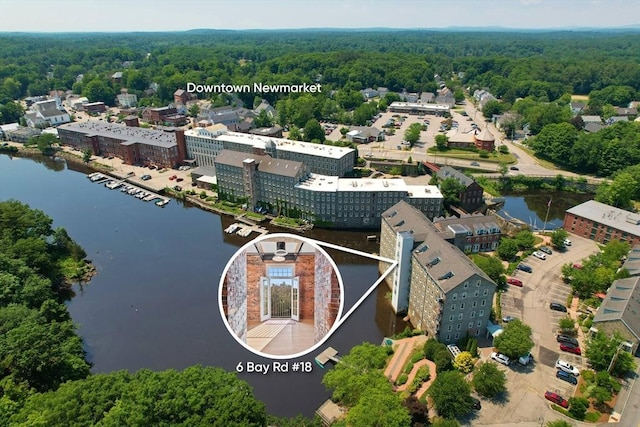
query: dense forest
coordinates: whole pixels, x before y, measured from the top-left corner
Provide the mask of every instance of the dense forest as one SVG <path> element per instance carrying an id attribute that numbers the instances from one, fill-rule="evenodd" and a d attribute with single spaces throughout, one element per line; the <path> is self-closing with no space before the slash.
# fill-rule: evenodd
<path id="1" fill-rule="evenodd" d="M 235 375 L 216 368 L 194 366 L 179 372 L 172 370 L 161 372 L 142 371 L 132 374 L 123 371 L 91 376 L 81 340 L 64 304 L 64 299 L 69 295 L 65 277 L 75 264 L 82 264 L 86 254 L 61 228 L 52 229 L 52 220 L 42 212 L 16 201 L 0 202 L 0 427 L 16 425 L 69 426 L 151 426 L 183 425 L 188 426 L 262 426 L 267 424 L 266 406 L 254 397 L 250 386 Z"/>
<path id="2" fill-rule="evenodd" d="M 492 33 L 416 31 L 216 31 L 201 30 L 181 33 L 67 34 L 56 35 L 0 34 L 0 105 L 25 96 L 43 95 L 54 89 L 70 90 L 87 95 L 91 101 L 102 100 L 111 105 L 122 87 L 138 95 L 143 105 L 163 105 L 172 100 L 173 92 L 191 82 L 206 84 L 226 83 L 241 84 L 256 81 L 273 84 L 286 84 L 322 82 L 324 91 L 316 97 L 329 98 L 332 90 L 349 91 L 381 86 L 393 91 L 435 91 L 437 86 L 433 75 L 438 74 L 446 81 L 463 76 L 456 84 L 468 87 L 489 87 L 496 95 L 509 101 L 528 96 L 554 100 L 566 93 L 585 95 L 612 85 L 630 87 L 636 94 L 640 87 L 640 37 L 639 33 L 571 32 Z M 158 83 L 158 91 L 152 95 L 143 93 L 151 83 Z M 115 82 L 108 78 L 117 71 L 123 72 L 122 82 Z M 270 93 L 266 98 L 273 104 L 284 95 Z M 247 94 L 243 100 L 249 106 L 253 101 L 253 95 Z"/>

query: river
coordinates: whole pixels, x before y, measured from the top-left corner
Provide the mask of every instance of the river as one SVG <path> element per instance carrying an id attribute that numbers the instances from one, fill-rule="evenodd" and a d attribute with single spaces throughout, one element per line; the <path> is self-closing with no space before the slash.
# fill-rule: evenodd
<path id="1" fill-rule="evenodd" d="M 220 317 L 217 300 L 218 281 L 227 262 L 248 239 L 223 233 L 232 220 L 172 201 L 162 208 L 91 182 L 84 173 L 68 169 L 64 162 L 45 158 L 33 159 L 0 155 L 0 200 L 16 199 L 43 211 L 54 219 L 54 227 L 61 226 L 84 248 L 99 272 L 87 285 L 74 285 L 75 295 L 66 305 L 82 336 L 93 373 L 125 370 L 182 368 L 195 364 L 221 367 L 233 371 L 239 362 L 272 362 L 247 351 L 230 336 Z M 278 416 L 311 415 L 330 394 L 321 383 L 323 370 L 314 364 L 312 373 L 295 372 L 263 375 L 243 373 L 238 375 L 253 386 L 257 398 L 265 402 L 268 412 Z M 380 343 L 383 336 L 403 327 L 390 312 L 385 297 L 386 289 L 381 285 L 320 349 L 330 345 L 344 355 L 352 346 L 365 342 Z M 332 250 L 327 250 L 336 262 L 345 284 L 345 313 L 378 278 L 377 263 L 370 259 Z M 313 230 L 308 237 L 369 252 L 378 252 L 377 243 L 366 241 L 367 232 Z M 320 350 L 295 360 L 311 362 Z"/>

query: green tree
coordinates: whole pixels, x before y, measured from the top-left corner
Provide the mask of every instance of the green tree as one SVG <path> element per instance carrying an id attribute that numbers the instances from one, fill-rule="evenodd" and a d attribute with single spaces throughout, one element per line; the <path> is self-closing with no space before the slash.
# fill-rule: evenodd
<path id="1" fill-rule="evenodd" d="M 589 402 L 586 398 L 582 397 L 570 397 L 569 400 L 569 413 L 575 418 L 579 420 L 584 420 L 586 412 L 589 407 Z"/>
<path id="2" fill-rule="evenodd" d="M 346 135 L 349 131 L 350 130 L 346 127 L 341 127 L 340 130 L 340 132 L 343 138 L 347 136 Z"/>
<path id="3" fill-rule="evenodd" d="M 551 242 L 552 246 L 558 249 L 562 249 L 566 248 L 564 243 L 568 236 L 568 232 L 561 228 L 559 228 L 552 232 L 551 237 Z"/>
<path id="4" fill-rule="evenodd" d="M 413 146 L 415 143 L 419 141 L 420 137 L 420 133 L 422 128 L 420 124 L 418 123 L 412 123 L 406 130 L 403 138 Z"/>
<path id="5" fill-rule="evenodd" d="M 518 246 L 518 249 L 523 250 L 527 250 L 533 248 L 535 243 L 535 237 L 531 231 L 527 230 L 522 230 L 515 235 L 515 239 Z"/>
<path id="6" fill-rule="evenodd" d="M 494 115 L 498 115 L 503 113 L 505 106 L 504 104 L 497 100 L 490 100 L 482 107 L 482 111 L 484 118 L 491 119 Z"/>
<path id="7" fill-rule="evenodd" d="M 608 205 L 625 209 L 630 208 L 632 199 L 638 190 L 637 190 L 640 179 L 627 172 L 622 172 L 617 175 L 611 183 L 605 183 L 600 185 L 596 191 L 595 200 Z"/>
<path id="8" fill-rule="evenodd" d="M 273 118 L 268 114 L 267 110 L 263 109 L 264 110 L 261 110 L 259 114 L 255 117 L 253 122 L 256 128 L 269 127 L 273 126 L 274 122 L 273 123 Z"/>
<path id="9" fill-rule="evenodd" d="M 517 242 L 513 239 L 506 237 L 502 237 L 496 251 L 500 258 L 506 261 L 510 261 L 515 258 L 515 257 L 518 252 L 518 246 Z"/>
<path id="10" fill-rule="evenodd" d="M 88 148 L 84 150 L 83 151 L 83 162 L 87 163 L 90 161 L 93 154 L 93 153 L 92 149 Z"/>
<path id="11" fill-rule="evenodd" d="M 194 103 L 189 109 L 189 113 L 190 117 L 196 118 L 198 115 L 200 111 L 200 109 L 199 105 Z"/>
<path id="12" fill-rule="evenodd" d="M 422 425 L 425 426 L 429 424 L 428 409 L 426 403 L 421 402 L 416 396 L 412 395 L 403 401 L 403 405 L 407 408 L 411 417 L 411 423 L 406 425 L 418 426 Z"/>
<path id="13" fill-rule="evenodd" d="M 440 180 L 439 184 L 441 193 L 443 194 L 445 207 L 454 206 L 460 204 L 460 194 L 465 190 L 465 186 L 461 182 L 454 178 L 451 177 Z"/>
<path id="14" fill-rule="evenodd" d="M 453 365 L 456 369 L 465 374 L 469 373 L 473 370 L 474 364 L 474 359 L 470 352 L 462 351 L 456 356 L 454 360 Z"/>
<path id="15" fill-rule="evenodd" d="M 315 119 L 311 119 L 306 123 L 304 127 L 303 136 L 305 141 L 310 141 L 314 139 L 317 139 L 323 142 L 326 138 L 325 134 L 319 122 Z"/>
<path id="16" fill-rule="evenodd" d="M 337 364 L 335 368 L 324 375 L 322 382 L 328 388 L 333 390 L 333 399 L 347 406 L 354 406 L 370 388 L 377 388 L 383 390 L 390 384 L 381 371 L 385 365 L 389 349 L 385 347 L 376 346 L 368 343 L 364 343 L 358 346 L 353 347 L 349 354 L 343 357 L 341 363 Z"/>
<path id="17" fill-rule="evenodd" d="M 485 397 L 491 398 L 506 391 L 506 375 L 503 371 L 499 369 L 495 363 L 487 362 L 483 362 L 478 365 L 472 380 L 472 385 L 478 394 Z"/>
<path id="18" fill-rule="evenodd" d="M 446 150 L 448 146 L 448 137 L 443 134 L 439 134 L 435 136 L 435 141 L 437 149 L 437 150 L 442 151 Z"/>
<path id="19" fill-rule="evenodd" d="M 569 123 L 557 123 L 545 125 L 537 136 L 536 135 L 531 146 L 537 153 L 556 162 L 564 164 L 568 163 L 571 156 L 574 145 L 578 138 L 578 132 L 574 126 Z"/>
<path id="20" fill-rule="evenodd" d="M 488 276 L 497 284 L 506 283 L 504 276 L 505 271 L 504 267 L 502 263 L 498 258 L 491 256 L 478 255 L 473 257 L 473 262 Z"/>
<path id="21" fill-rule="evenodd" d="M 360 398 L 357 404 L 350 409 L 347 415 L 346 421 L 349 426 L 376 427 L 403 427 L 410 425 L 411 417 L 407 408 L 405 407 L 397 394 L 392 391 L 391 384 L 387 382 L 387 388 L 370 388 Z"/>
<path id="22" fill-rule="evenodd" d="M 567 331 L 573 331 L 575 327 L 575 320 L 573 319 L 569 316 L 565 316 L 559 320 L 559 326 L 562 330 Z"/>
<path id="23" fill-rule="evenodd" d="M 624 340 L 617 331 L 612 336 L 608 336 L 599 330 L 588 343 L 585 354 L 591 366 L 597 371 L 606 371 L 610 369 L 611 375 L 620 376 L 625 374 L 630 370 L 635 370 L 635 365 L 632 356 L 628 353 L 621 350 L 621 344 Z"/>
<path id="24" fill-rule="evenodd" d="M 96 79 L 86 84 L 83 89 L 83 95 L 87 97 L 91 102 L 103 102 L 107 105 L 114 105 L 114 100 L 116 95 L 114 90 L 110 87 L 103 81 L 99 79 Z"/>
<path id="25" fill-rule="evenodd" d="M 546 427 L 574 427 L 570 423 L 564 420 L 559 419 L 559 420 L 550 421 L 546 423 Z"/>
<path id="26" fill-rule="evenodd" d="M 294 125 L 292 125 L 289 132 L 289 139 L 298 141 L 302 140 L 302 134 L 299 128 Z"/>
<path id="27" fill-rule="evenodd" d="M 453 419 L 438 418 L 431 423 L 432 427 L 460 427 L 460 423 L 457 420 Z"/>
<path id="28" fill-rule="evenodd" d="M 473 406 L 473 401 L 471 397 L 471 390 L 470 386 L 465 380 L 462 374 L 456 371 L 446 371 L 438 374 L 428 391 L 440 416 L 451 419 L 463 416 L 470 412 Z"/>
<path id="29" fill-rule="evenodd" d="M 502 353 L 513 359 L 516 359 L 530 352 L 534 344 L 531 337 L 531 328 L 518 319 L 516 319 L 508 323 L 504 328 L 503 332 L 494 339 L 494 345 L 500 353 Z"/>

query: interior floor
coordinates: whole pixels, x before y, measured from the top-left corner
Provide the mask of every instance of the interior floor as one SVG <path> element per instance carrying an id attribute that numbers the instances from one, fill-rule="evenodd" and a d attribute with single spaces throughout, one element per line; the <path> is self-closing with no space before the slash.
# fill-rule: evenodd
<path id="1" fill-rule="evenodd" d="M 315 344 L 314 339 L 314 324 L 313 320 L 306 320 L 296 321 L 288 319 L 272 319 L 256 324 L 250 325 L 247 334 L 247 345 L 261 352 L 274 355 L 289 355 L 301 352 L 311 347 Z"/>

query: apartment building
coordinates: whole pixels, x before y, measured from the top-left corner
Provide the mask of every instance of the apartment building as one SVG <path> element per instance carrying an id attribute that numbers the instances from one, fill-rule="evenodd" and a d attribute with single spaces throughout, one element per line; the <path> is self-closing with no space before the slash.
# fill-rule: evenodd
<path id="1" fill-rule="evenodd" d="M 71 123 L 63 125 L 58 128 L 58 133 L 61 143 L 69 145 L 81 150 L 91 149 L 95 155 L 106 156 L 115 156 L 121 158 L 125 164 L 136 165 L 154 165 L 160 167 L 172 168 L 184 162 L 184 138 L 183 131 L 178 130 L 172 131 L 163 131 L 147 129 L 136 127 L 130 127 L 96 121 L 85 122 Z"/>
<path id="2" fill-rule="evenodd" d="M 594 200 L 590 200 L 567 210 L 564 219 L 563 228 L 567 231 L 582 237 L 588 238 L 599 243 L 605 244 L 612 240 L 625 241 L 632 245 L 640 243 L 640 214 L 635 213 L 601 203 Z"/>
<path id="3" fill-rule="evenodd" d="M 433 221 L 434 225 L 439 231 L 441 237 L 457 247 L 462 251 L 466 253 L 473 253 L 491 251 L 496 249 L 502 236 L 500 227 L 492 216 L 479 214 L 465 215 L 460 217 L 436 218 Z"/>
<path id="4" fill-rule="evenodd" d="M 209 126 L 206 132 L 195 129 L 185 132 L 186 149 L 190 159 L 196 159 L 198 166 L 212 165 L 217 154 L 224 149 L 256 155 L 268 155 L 275 159 L 295 161 L 305 163 L 312 173 L 333 176 L 343 176 L 348 172 L 352 171 L 357 157 L 357 151 L 351 148 L 331 146 L 256 135 L 218 130 L 221 128 Z"/>
<path id="5" fill-rule="evenodd" d="M 460 204 L 461 208 L 468 212 L 472 212 L 483 205 L 483 189 L 476 181 L 457 170 L 449 166 L 443 166 L 437 173 L 438 180 L 443 180 L 449 178 L 455 179 L 465 187 L 459 194 Z"/>
<path id="6" fill-rule="evenodd" d="M 392 292 L 391 299 L 392 306 L 397 313 L 407 313 L 411 324 L 417 328 L 445 343 L 455 342 L 466 334 L 477 336 L 485 333 L 496 286 L 494 282 L 484 273 L 459 249 L 442 238 L 438 229 L 417 209 L 404 201 L 400 201 L 382 214 L 380 242 L 380 256 L 396 260 L 398 264 L 386 281 Z"/>
<path id="7" fill-rule="evenodd" d="M 313 221 L 329 224 L 337 228 L 379 228 L 381 213 L 400 200 L 405 200 L 431 218 L 438 216 L 442 210 L 443 196 L 435 186 L 408 185 L 401 179 L 382 180 L 370 179 L 348 179 L 312 173 L 310 167 L 303 162 L 274 158 L 267 155 L 253 154 L 223 150 L 214 160 L 219 193 L 224 197 L 237 200 L 243 198 L 251 209 L 260 206 L 268 208 L 271 212 L 291 216 L 297 216 Z"/>

